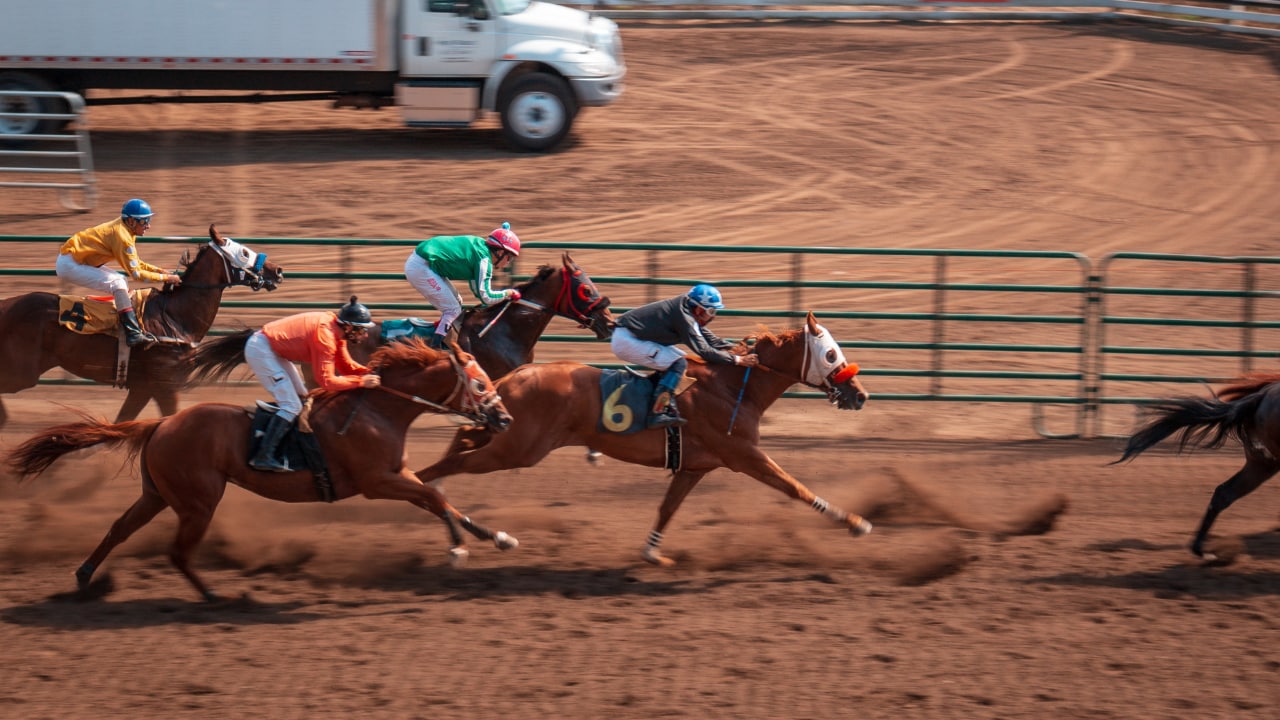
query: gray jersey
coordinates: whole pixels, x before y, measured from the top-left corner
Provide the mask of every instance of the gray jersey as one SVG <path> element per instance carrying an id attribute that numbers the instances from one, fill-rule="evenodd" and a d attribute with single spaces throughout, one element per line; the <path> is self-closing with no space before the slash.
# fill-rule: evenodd
<path id="1" fill-rule="evenodd" d="M 734 364 L 734 356 L 726 351 L 735 345 L 718 337 L 698 324 L 686 304 L 686 297 L 682 295 L 631 309 L 616 320 L 617 325 L 626 329 L 638 338 L 664 345 L 685 344 L 704 360 L 714 363 Z"/>

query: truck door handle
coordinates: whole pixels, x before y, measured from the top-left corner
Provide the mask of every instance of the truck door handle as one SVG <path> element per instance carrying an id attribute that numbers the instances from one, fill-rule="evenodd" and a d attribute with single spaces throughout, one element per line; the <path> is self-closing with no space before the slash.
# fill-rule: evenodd
<path id="1" fill-rule="evenodd" d="M 417 37 L 417 54 L 420 56 L 428 56 L 430 53 L 430 38 L 421 36 Z"/>
<path id="2" fill-rule="evenodd" d="M 466 23 L 467 29 L 473 32 L 478 32 L 481 28 L 481 24 L 477 22 L 472 21 Z"/>

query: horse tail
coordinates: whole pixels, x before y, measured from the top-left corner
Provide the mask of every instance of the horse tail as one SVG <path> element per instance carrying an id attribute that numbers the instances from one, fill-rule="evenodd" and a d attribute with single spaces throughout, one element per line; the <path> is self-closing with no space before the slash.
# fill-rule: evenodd
<path id="1" fill-rule="evenodd" d="M 6 465 L 23 481 L 39 475 L 49 468 L 57 459 L 68 453 L 101 444 L 116 446 L 127 443 L 130 449 L 129 460 L 137 455 L 163 419 L 137 420 L 111 424 L 101 420 L 88 420 L 65 424 L 49 428 L 22 443 L 7 456 Z"/>
<path id="2" fill-rule="evenodd" d="M 1227 401 L 1214 398 L 1186 397 L 1159 401 L 1147 407 L 1147 412 L 1155 416 L 1131 436 L 1121 458 L 1110 464 L 1127 461 L 1172 435 L 1181 432 L 1178 453 L 1190 448 L 1215 449 L 1221 447 L 1228 437 L 1234 437 L 1247 447 L 1253 444 L 1255 429 L 1255 414 L 1265 394 L 1256 392 Z"/>
<path id="3" fill-rule="evenodd" d="M 185 356 L 185 360 L 191 373 L 185 385 L 187 389 L 200 384 L 223 381 L 238 366 L 245 362 L 245 345 L 255 329 L 243 329 L 227 336 L 203 342 Z"/>
<path id="4" fill-rule="evenodd" d="M 1267 386 L 1280 380 L 1280 374 L 1259 372 L 1248 374 L 1235 380 L 1228 386 L 1217 392 L 1217 397 L 1224 401 L 1232 401 L 1257 392 Z"/>

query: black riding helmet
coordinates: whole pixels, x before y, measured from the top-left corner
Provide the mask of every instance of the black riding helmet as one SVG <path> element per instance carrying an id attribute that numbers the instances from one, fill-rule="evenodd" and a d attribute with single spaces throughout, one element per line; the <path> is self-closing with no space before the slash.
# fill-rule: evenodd
<path id="1" fill-rule="evenodd" d="M 357 302 L 357 296 L 352 295 L 348 303 L 341 308 L 337 315 L 337 319 L 340 323 L 351 326 L 363 328 L 371 328 L 374 324 L 372 320 L 371 314 L 367 307 Z"/>

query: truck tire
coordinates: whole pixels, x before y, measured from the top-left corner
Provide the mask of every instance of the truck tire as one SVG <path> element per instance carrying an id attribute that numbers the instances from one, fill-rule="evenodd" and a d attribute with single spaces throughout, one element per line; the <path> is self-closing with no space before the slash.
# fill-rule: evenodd
<path id="1" fill-rule="evenodd" d="M 67 124 L 67 120 L 0 117 L 0 140 L 7 136 L 18 136 L 30 134 L 49 134 L 58 132 Z M 57 98 L 5 97 L 0 99 L 0 107 L 5 112 L 32 113 L 64 113 L 69 112 L 66 102 Z M 0 76 L 0 90 L 48 92 L 56 89 L 40 76 L 22 72 L 2 72 Z"/>
<path id="2" fill-rule="evenodd" d="M 559 77 L 543 73 L 531 73 L 518 78 L 503 92 L 500 110 L 503 134 L 507 142 L 515 149 L 536 152 L 546 151 L 560 144 L 568 135 L 577 112 L 577 105 L 567 83 Z"/>

